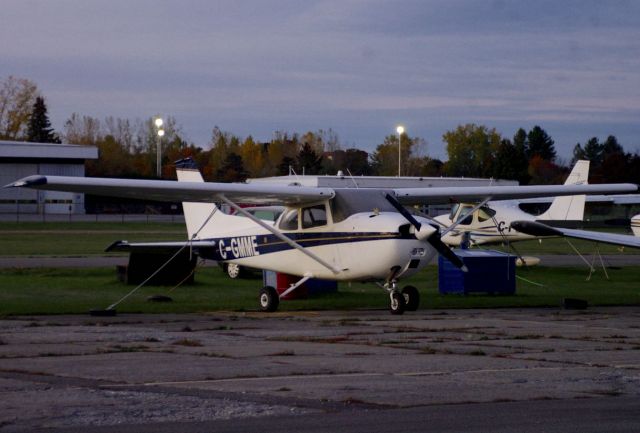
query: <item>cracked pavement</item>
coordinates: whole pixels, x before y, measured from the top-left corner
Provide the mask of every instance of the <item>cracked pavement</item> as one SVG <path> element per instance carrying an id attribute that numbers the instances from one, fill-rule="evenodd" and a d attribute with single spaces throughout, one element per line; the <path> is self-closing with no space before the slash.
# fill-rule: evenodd
<path id="1" fill-rule="evenodd" d="M 640 307 L 614 307 L 575 311 L 548 309 L 425 310 L 394 317 L 383 311 L 263 313 L 223 313 L 179 315 L 121 315 L 116 317 L 64 316 L 11 317 L 0 320 L 0 433 L 39 429 L 202 421 L 363 410 L 378 410 L 447 404 L 520 401 L 640 395 Z"/>

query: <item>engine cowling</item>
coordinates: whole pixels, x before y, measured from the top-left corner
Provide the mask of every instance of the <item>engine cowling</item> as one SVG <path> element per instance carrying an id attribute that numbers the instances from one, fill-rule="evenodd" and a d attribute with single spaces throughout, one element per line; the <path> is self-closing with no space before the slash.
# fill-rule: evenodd
<path id="1" fill-rule="evenodd" d="M 417 239 L 421 241 L 425 241 L 437 231 L 437 229 L 429 224 L 421 224 L 420 229 L 415 231 L 415 235 Z"/>

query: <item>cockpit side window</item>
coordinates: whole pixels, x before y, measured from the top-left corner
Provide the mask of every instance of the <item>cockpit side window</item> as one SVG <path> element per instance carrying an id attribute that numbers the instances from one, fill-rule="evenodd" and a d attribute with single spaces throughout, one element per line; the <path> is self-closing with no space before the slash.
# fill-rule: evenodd
<path id="1" fill-rule="evenodd" d="M 313 227 L 322 226 L 327 224 L 327 216 L 326 209 L 324 204 L 314 206 L 306 207 L 302 209 L 302 228 L 304 229 Z"/>
<path id="2" fill-rule="evenodd" d="M 285 212 L 281 219 L 279 224 L 279 228 L 283 230 L 298 230 L 298 208 L 294 209 L 290 209 Z"/>
<path id="3" fill-rule="evenodd" d="M 496 211 L 490 208 L 484 206 L 479 209 L 478 214 L 478 220 L 479 222 L 483 222 L 488 220 L 492 218 L 496 213 Z"/>

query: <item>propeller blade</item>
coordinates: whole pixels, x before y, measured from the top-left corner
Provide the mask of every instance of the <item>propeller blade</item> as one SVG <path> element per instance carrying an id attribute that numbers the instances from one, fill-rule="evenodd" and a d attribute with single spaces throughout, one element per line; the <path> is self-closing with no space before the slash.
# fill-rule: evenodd
<path id="1" fill-rule="evenodd" d="M 453 264 L 464 272 L 468 272 L 468 269 L 461 260 L 447 245 L 442 242 L 440 233 L 435 226 L 436 231 L 433 234 L 426 238 L 426 240 L 437 252 L 443 256 Z M 419 232 L 422 226 L 407 209 L 403 206 L 391 195 L 387 193 L 385 197 L 399 213 L 403 215 L 407 221 L 413 225 L 417 232 Z"/>
<path id="2" fill-rule="evenodd" d="M 422 225 L 418 222 L 410 212 L 395 199 L 391 194 L 387 193 L 385 197 L 389 202 L 400 214 L 404 216 L 411 225 L 418 231 L 419 231 Z"/>
<path id="3" fill-rule="evenodd" d="M 438 235 L 434 235 L 427 239 L 427 241 L 438 253 L 444 257 L 454 265 L 460 269 L 464 272 L 468 272 L 468 269 L 461 259 L 445 244 L 442 241 Z"/>

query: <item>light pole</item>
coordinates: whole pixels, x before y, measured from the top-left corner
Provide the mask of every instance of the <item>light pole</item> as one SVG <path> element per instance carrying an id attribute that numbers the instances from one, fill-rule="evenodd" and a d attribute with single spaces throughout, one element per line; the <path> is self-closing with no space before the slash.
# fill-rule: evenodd
<path id="1" fill-rule="evenodd" d="M 401 126 L 397 126 L 396 131 L 398 134 L 399 143 L 398 148 L 398 177 L 402 176 L 401 175 L 401 141 L 402 135 L 405 131 L 404 127 L 400 125 Z"/>
<path id="2" fill-rule="evenodd" d="M 165 133 L 164 129 L 162 128 L 163 124 L 163 118 L 157 117 L 154 122 L 157 129 L 156 150 L 157 157 L 156 166 L 157 164 L 156 171 L 157 178 L 161 178 L 161 139 Z"/>

